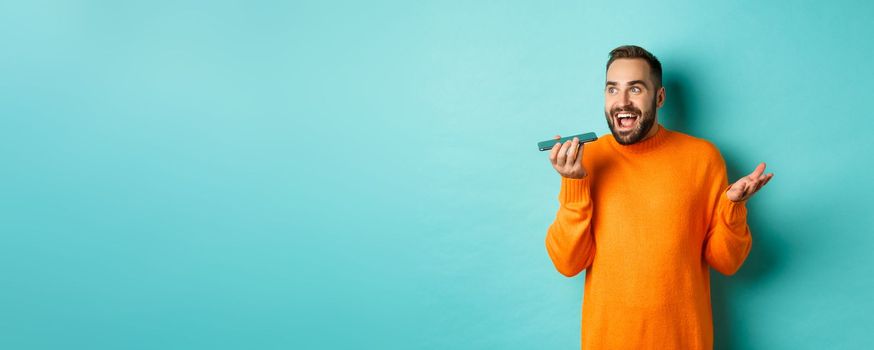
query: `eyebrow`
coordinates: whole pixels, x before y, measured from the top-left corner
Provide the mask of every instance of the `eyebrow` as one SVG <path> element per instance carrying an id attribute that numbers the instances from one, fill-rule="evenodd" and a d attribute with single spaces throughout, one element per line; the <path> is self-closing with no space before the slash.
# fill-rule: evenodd
<path id="1" fill-rule="evenodd" d="M 637 84 L 642 85 L 645 87 L 648 87 L 645 82 L 646 81 L 640 80 L 635 80 L 627 82 L 627 85 L 633 85 Z M 614 86 L 618 85 L 618 83 L 614 81 L 607 81 L 606 86 Z"/>

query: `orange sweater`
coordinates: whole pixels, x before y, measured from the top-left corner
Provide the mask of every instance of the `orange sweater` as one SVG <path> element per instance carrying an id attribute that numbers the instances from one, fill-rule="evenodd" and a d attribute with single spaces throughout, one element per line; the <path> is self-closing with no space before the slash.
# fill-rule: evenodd
<path id="1" fill-rule="evenodd" d="M 725 193 L 728 187 L 725 163 L 718 149 L 708 141 L 670 130 L 656 123 L 659 130 L 651 138 L 629 146 L 620 145 L 609 133 L 585 145 L 583 164 L 589 175 L 581 180 L 562 177 L 558 212 L 546 235 L 546 248 L 555 268 L 565 276 L 571 277 L 586 269 L 582 318 L 582 349 L 712 349 L 713 335 L 710 295 L 709 266 L 726 275 L 733 275 L 745 260 L 751 247 L 751 234 L 746 222 L 747 212 L 744 202 L 731 202 Z"/>

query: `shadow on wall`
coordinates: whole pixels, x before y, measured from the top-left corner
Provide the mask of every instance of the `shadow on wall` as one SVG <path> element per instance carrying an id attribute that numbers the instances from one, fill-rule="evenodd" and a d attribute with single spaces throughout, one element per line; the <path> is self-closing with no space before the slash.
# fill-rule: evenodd
<path id="1" fill-rule="evenodd" d="M 749 335 L 743 328 L 746 319 L 752 316 L 733 313 L 748 290 L 755 290 L 757 285 L 768 279 L 767 275 L 779 270 L 779 262 L 783 260 L 778 254 L 783 243 L 778 241 L 780 236 L 775 230 L 780 227 L 786 227 L 786 223 L 774 222 L 777 217 L 767 217 L 762 211 L 757 209 L 755 196 L 747 203 L 748 213 L 748 224 L 753 236 L 752 249 L 740 270 L 734 276 L 725 276 L 711 268 L 711 295 L 714 324 L 714 350 L 729 350 L 747 348 L 751 340 L 745 337 Z M 664 84 L 666 91 L 666 102 L 659 114 L 661 122 L 668 128 L 699 137 L 695 131 L 707 130 L 707 122 L 704 118 L 706 109 L 699 104 L 702 99 L 695 96 L 694 80 L 687 77 L 687 72 L 672 69 Z M 720 148 L 728 169 L 728 182 L 732 183 L 742 176 L 753 170 L 758 161 L 751 164 L 741 163 L 731 149 Z"/>

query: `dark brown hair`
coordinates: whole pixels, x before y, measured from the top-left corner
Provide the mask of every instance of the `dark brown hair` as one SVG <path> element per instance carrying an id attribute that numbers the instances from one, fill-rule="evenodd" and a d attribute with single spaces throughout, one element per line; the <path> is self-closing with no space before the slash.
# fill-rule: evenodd
<path id="1" fill-rule="evenodd" d="M 645 60 L 649 66 L 651 75 L 655 84 L 654 88 L 657 89 L 662 86 L 662 68 L 661 64 L 657 58 L 649 52 L 641 47 L 633 45 L 625 45 L 613 49 L 609 54 L 609 58 L 607 64 L 607 70 L 614 60 L 619 59 L 628 59 L 639 58 Z"/>

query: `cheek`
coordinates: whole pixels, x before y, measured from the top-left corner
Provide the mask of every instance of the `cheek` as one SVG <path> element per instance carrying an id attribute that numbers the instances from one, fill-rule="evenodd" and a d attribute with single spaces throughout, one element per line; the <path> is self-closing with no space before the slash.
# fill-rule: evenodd
<path id="1" fill-rule="evenodd" d="M 634 105 L 639 108 L 642 109 L 649 109 L 653 101 L 652 96 L 639 96 L 632 99 Z"/>

